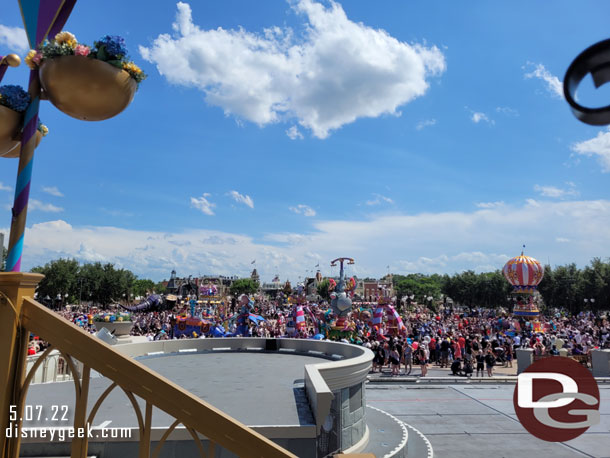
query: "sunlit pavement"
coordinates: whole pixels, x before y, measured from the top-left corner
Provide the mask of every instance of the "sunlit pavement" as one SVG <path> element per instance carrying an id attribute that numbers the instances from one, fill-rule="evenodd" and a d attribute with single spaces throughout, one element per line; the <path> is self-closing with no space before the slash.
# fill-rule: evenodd
<path id="1" fill-rule="evenodd" d="M 430 440 L 436 457 L 536 457 L 576 457 L 581 456 L 610 457 L 610 384 L 600 384 L 601 404 L 601 424 L 591 427 L 584 435 L 565 443 L 551 443 L 540 440 L 528 433 L 521 425 L 516 417 L 513 405 L 514 384 L 455 384 L 369 383 L 367 387 L 367 404 L 382 409 L 420 430 Z M 412 373 L 419 373 L 419 369 L 414 369 Z"/>

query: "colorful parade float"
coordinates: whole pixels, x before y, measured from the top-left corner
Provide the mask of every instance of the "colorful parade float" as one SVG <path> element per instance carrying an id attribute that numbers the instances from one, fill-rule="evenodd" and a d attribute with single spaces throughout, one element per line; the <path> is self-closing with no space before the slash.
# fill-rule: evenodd
<path id="1" fill-rule="evenodd" d="M 352 298 L 356 285 L 353 277 L 346 281 L 345 275 L 344 264 L 353 265 L 354 261 L 352 258 L 342 257 L 331 261 L 331 267 L 335 267 L 339 263 L 340 268 L 339 281 L 337 282 L 333 279 L 329 279 L 329 285 L 331 313 L 326 315 L 327 319 L 326 333 L 328 338 L 332 340 L 353 340 L 357 334 L 355 324 L 351 319 L 352 305 Z"/>
<path id="2" fill-rule="evenodd" d="M 538 319 L 540 312 L 536 300 L 537 287 L 541 281 L 544 275 L 544 269 L 538 260 L 532 257 L 524 255 L 523 251 L 520 255 L 509 260 L 503 267 L 503 274 L 513 288 L 512 293 L 515 304 L 513 311 L 513 316 L 521 318 L 530 322 L 532 329 L 536 332 L 541 331 L 541 325 Z"/>

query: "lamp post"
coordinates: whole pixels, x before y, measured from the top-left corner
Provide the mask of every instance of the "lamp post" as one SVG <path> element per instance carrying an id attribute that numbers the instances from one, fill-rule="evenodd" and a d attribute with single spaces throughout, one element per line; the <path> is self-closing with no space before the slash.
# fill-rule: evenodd
<path id="1" fill-rule="evenodd" d="M 592 308 L 595 302 L 595 298 L 584 298 L 585 308 L 587 308 L 587 305 L 590 304 Z"/>

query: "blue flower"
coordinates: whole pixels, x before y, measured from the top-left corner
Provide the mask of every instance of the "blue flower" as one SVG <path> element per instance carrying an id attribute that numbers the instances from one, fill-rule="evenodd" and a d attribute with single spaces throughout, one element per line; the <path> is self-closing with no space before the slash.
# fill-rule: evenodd
<path id="1" fill-rule="evenodd" d="M 99 40 L 95 42 L 95 45 L 98 49 L 104 46 L 107 54 L 114 57 L 119 58 L 125 57 L 127 54 L 127 50 L 125 46 L 125 41 L 122 37 L 118 36 L 114 36 L 106 35 Z"/>
<path id="2" fill-rule="evenodd" d="M 0 103 L 15 111 L 20 112 L 24 112 L 27 108 L 30 102 L 30 95 L 24 90 L 20 86 L 14 85 L 5 85 L 0 87 L 0 93 L 2 96 L 0 100 Z"/>

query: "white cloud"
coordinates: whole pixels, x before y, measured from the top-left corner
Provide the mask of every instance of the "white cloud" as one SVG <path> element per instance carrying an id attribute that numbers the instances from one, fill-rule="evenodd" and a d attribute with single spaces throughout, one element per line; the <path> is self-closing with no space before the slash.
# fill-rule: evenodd
<path id="1" fill-rule="evenodd" d="M 526 79 L 537 78 L 543 81 L 545 84 L 546 89 L 550 92 L 552 96 L 559 98 L 563 98 L 563 86 L 561 81 L 557 77 L 553 75 L 545 68 L 543 64 L 535 64 L 532 62 L 528 62 L 525 68 L 534 68 L 531 72 L 527 73 L 524 75 Z"/>
<path id="2" fill-rule="evenodd" d="M 501 207 L 505 205 L 506 204 L 502 201 L 497 201 L 493 202 L 482 202 L 476 203 L 477 208 L 487 209 L 491 209 Z"/>
<path id="3" fill-rule="evenodd" d="M 0 191 L 10 191 L 13 189 L 9 186 L 7 186 L 0 182 Z"/>
<path id="4" fill-rule="evenodd" d="M 373 193 L 374 199 L 368 200 L 364 203 L 369 206 L 379 205 L 383 203 L 387 203 L 392 204 L 395 202 L 390 198 L 376 193 Z"/>
<path id="5" fill-rule="evenodd" d="M 520 116 L 518 110 L 505 106 L 498 106 L 500 107 L 496 107 L 496 112 L 499 113 L 503 114 L 509 117 L 516 117 Z"/>
<path id="6" fill-rule="evenodd" d="M 349 19 L 340 4 L 330 1 L 327 6 L 308 0 L 289 1 L 294 12 L 303 17 L 305 24 L 302 32 L 275 26 L 258 33 L 248 31 L 242 28 L 227 30 L 220 27 L 206 30 L 193 23 L 190 5 L 180 2 L 173 28 L 176 34 L 160 34 L 149 47 L 140 46 L 139 50 L 144 59 L 156 65 L 158 70 L 170 83 L 197 88 L 204 92 L 207 103 L 222 108 L 226 115 L 234 115 L 260 125 L 297 120 L 300 125 L 311 130 L 314 136 L 324 139 L 332 131 L 363 117 L 378 117 L 385 114 L 400 116 L 399 107 L 425 94 L 429 86 L 428 77 L 442 74 L 446 67 L 444 55 L 437 47 L 401 42 L 386 32 Z"/>
<path id="7" fill-rule="evenodd" d="M 206 199 L 212 195 L 209 193 L 205 193 L 199 198 L 191 197 L 190 202 L 191 200 L 191 206 L 200 210 L 207 215 L 214 215 L 213 208 L 217 205 Z"/>
<path id="8" fill-rule="evenodd" d="M 610 200 L 582 201 L 552 201 L 538 200 L 536 206 L 507 204 L 501 207 L 462 212 L 379 215 L 362 220 L 315 220 L 312 230 L 305 233 L 269 233 L 261 240 L 239 233 L 196 229 L 184 230 L 171 234 L 146 230 L 121 229 L 114 227 L 74 227 L 62 220 L 31 225 L 26 230 L 24 256 L 24 270 L 60 257 L 101 257 L 144 276 L 156 279 L 168 278 L 170 270 L 175 267 L 181 275 L 195 274 L 207 265 L 205 273 L 229 275 L 250 275 L 252 258 L 257 260 L 257 268 L 263 279 L 270 279 L 279 271 L 283 277 L 296 278 L 319 261 L 324 275 L 334 273 L 325 263 L 344 253 L 355 259 L 356 264 L 350 267 L 349 274 L 378 277 L 386 273 L 386 265 L 401 266 L 396 272 L 449 273 L 470 269 L 480 271 L 501 268 L 507 259 L 519 254 L 523 244 L 527 244 L 527 253 L 543 262 L 550 258 L 554 264 L 574 263 L 583 267 L 593 258 L 610 250 Z M 561 243 L 562 250 L 557 250 L 557 243 Z M 558 241 L 565 238 L 569 243 Z"/>
<path id="9" fill-rule="evenodd" d="M 589 157 L 596 156 L 602 167 L 602 172 L 610 172 L 610 127 L 605 131 L 599 132 L 597 136 L 591 139 L 573 144 L 571 148 L 575 153 Z"/>
<path id="10" fill-rule="evenodd" d="M 63 197 L 64 195 L 65 194 L 61 193 L 57 187 L 53 186 L 54 187 L 44 187 L 42 188 L 43 192 L 47 193 L 53 196 L 59 197 Z"/>
<path id="11" fill-rule="evenodd" d="M 19 27 L 13 27 L 7 26 L 0 24 L 0 45 L 4 45 L 12 51 L 17 53 L 22 52 L 28 51 L 30 49 L 26 34 L 24 29 Z"/>
<path id="12" fill-rule="evenodd" d="M 423 120 L 418 122 L 416 125 L 416 129 L 418 130 L 422 130 L 427 127 L 434 126 L 436 123 L 436 119 L 426 119 L 428 120 Z"/>
<path id="13" fill-rule="evenodd" d="M 539 193 L 543 196 L 548 197 L 559 198 L 563 198 L 571 196 L 578 196 L 579 194 L 575 187 L 575 184 L 571 182 L 567 182 L 568 188 L 564 189 L 552 186 L 542 186 L 537 184 L 534 186 L 534 190 Z"/>
<path id="14" fill-rule="evenodd" d="M 557 237 L 555 238 L 556 242 L 561 243 L 568 243 L 571 241 L 567 238 L 563 237 Z"/>
<path id="15" fill-rule="evenodd" d="M 241 203 L 251 208 L 254 208 L 254 203 L 251 197 L 247 195 L 243 195 L 234 190 L 233 190 L 228 193 L 236 202 Z"/>
<path id="16" fill-rule="evenodd" d="M 293 126 L 286 130 L 286 133 L 289 138 L 293 140 L 299 139 L 303 139 L 304 137 L 303 136 L 297 127 L 293 125 Z"/>
<path id="17" fill-rule="evenodd" d="M 481 112 L 475 112 L 473 111 L 471 115 L 471 120 L 476 124 L 477 124 L 483 121 L 488 123 L 492 125 L 495 124 L 495 121 L 489 118 L 485 113 Z"/>
<path id="18" fill-rule="evenodd" d="M 540 203 L 534 199 L 528 198 L 526 201 L 527 206 L 531 207 L 536 208 L 540 207 Z"/>
<path id="19" fill-rule="evenodd" d="M 29 199 L 28 208 L 31 211 L 39 210 L 45 212 L 50 212 L 52 213 L 61 212 L 65 210 L 52 204 L 46 204 L 38 200 L 34 199 Z"/>
<path id="20" fill-rule="evenodd" d="M 298 204 L 297 206 L 293 206 L 289 207 L 289 210 L 295 212 L 293 213 L 302 214 L 308 217 L 312 217 L 316 215 L 316 211 L 314 209 L 307 205 L 303 204 Z"/>

